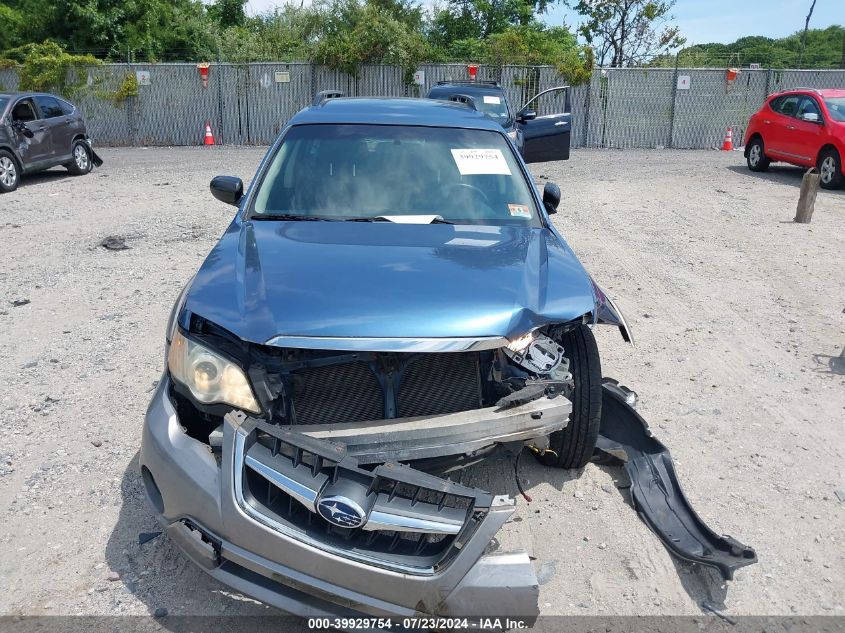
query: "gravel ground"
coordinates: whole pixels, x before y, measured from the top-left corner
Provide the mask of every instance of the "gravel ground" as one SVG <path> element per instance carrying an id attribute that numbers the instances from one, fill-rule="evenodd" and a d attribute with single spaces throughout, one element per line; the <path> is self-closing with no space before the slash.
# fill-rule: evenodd
<path id="1" fill-rule="evenodd" d="M 725 584 L 711 571 L 675 561 L 631 509 L 620 470 L 590 465 L 581 472 L 555 472 L 524 459 L 522 473 L 534 503 L 519 502 L 518 514 L 501 539 L 529 547 L 540 575 L 543 614 L 700 614 L 704 600 L 732 614 L 845 615 L 845 505 L 834 493 L 844 489 L 845 374 L 836 360 L 845 346 L 845 191 L 819 193 L 812 225 L 792 224 L 801 170 L 780 166 L 763 175 L 747 172 L 741 152 L 578 151 L 569 162 L 534 166 L 538 183 L 547 178 L 560 183 L 565 197 L 555 221 L 594 276 L 617 298 L 633 327 L 638 346 L 631 350 L 610 327 L 599 331 L 605 373 L 638 390 L 641 411 L 659 438 L 672 449 L 683 486 L 696 509 L 713 527 L 755 547 L 761 560 Z M 224 587 L 193 566 L 163 536 L 139 546 L 138 534 L 158 529 L 143 499 L 137 468 L 141 423 L 152 388 L 162 369 L 163 328 L 173 300 L 227 225 L 233 210 L 211 198 L 206 184 L 218 172 L 251 177 L 263 153 L 262 148 L 103 149 L 104 167 L 80 179 L 58 170 L 27 179 L 17 192 L 0 197 L 0 491 L 0 614 L 147 614 L 164 607 L 171 614 L 253 614 L 273 611 Z M 514 495 L 515 487 L 506 461 L 495 461 L 470 473 L 470 482 Z M 128 250 L 108 251 L 97 244 L 111 234 L 125 235 Z"/>

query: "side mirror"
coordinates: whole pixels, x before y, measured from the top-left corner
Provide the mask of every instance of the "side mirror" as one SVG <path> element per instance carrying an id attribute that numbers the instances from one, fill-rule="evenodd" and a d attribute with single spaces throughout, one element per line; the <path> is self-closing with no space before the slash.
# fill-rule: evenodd
<path id="1" fill-rule="evenodd" d="M 537 112 L 534 110 L 524 109 L 517 114 L 517 122 L 525 122 L 533 120 L 537 118 Z"/>
<path id="2" fill-rule="evenodd" d="M 561 194 L 559 186 L 551 182 L 546 182 L 544 186 L 542 200 L 547 213 L 552 214 L 556 213 L 561 199 Z"/>
<path id="3" fill-rule="evenodd" d="M 232 176 L 216 176 L 211 180 L 210 189 L 213 196 L 217 199 L 225 203 L 237 206 L 243 196 L 243 183 L 240 178 Z"/>
<path id="4" fill-rule="evenodd" d="M 807 112 L 802 115 L 802 120 L 807 121 L 805 122 L 819 123 L 820 119 L 818 114 L 813 112 Z"/>

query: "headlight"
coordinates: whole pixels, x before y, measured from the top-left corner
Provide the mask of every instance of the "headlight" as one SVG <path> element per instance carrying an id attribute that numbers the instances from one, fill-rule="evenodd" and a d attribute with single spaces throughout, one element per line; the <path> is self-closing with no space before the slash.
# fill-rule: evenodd
<path id="1" fill-rule="evenodd" d="M 512 352 L 520 354 L 526 351 L 535 339 L 536 337 L 535 331 L 532 331 L 524 335 L 510 341 L 506 347 Z"/>
<path id="2" fill-rule="evenodd" d="M 168 355 L 168 367 L 172 377 L 189 389 L 192 395 L 198 402 L 206 404 L 223 403 L 254 413 L 260 412 L 260 408 L 255 398 L 246 376 L 240 368 L 226 359 L 197 343 L 185 338 L 177 328 L 173 334 Z"/>

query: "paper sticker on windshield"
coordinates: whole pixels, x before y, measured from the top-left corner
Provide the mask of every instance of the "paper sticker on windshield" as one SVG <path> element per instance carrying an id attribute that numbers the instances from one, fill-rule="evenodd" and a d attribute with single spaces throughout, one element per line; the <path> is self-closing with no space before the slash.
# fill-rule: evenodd
<path id="1" fill-rule="evenodd" d="M 503 154 L 500 149 L 452 149 L 451 152 L 461 175 L 511 175 L 511 172 Z"/>
<path id="2" fill-rule="evenodd" d="M 482 97 L 485 104 L 491 104 L 500 105 L 501 101 L 500 97 L 496 96 L 492 96 L 486 95 Z"/>
<path id="3" fill-rule="evenodd" d="M 516 204 L 508 204 L 508 207 L 511 217 L 531 218 L 531 212 L 528 206 L 524 205 Z"/>

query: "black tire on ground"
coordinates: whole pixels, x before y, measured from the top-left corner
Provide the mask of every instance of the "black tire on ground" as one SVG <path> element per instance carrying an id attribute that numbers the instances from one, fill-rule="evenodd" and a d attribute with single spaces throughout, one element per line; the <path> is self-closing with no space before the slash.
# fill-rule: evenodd
<path id="1" fill-rule="evenodd" d="M 21 170 L 14 156 L 9 152 L 5 150 L 0 150 L 0 193 L 6 193 L 14 191 L 19 186 L 21 175 Z"/>
<path id="2" fill-rule="evenodd" d="M 819 156 L 817 163 L 817 169 L 820 175 L 820 187 L 827 189 L 836 189 L 840 188 L 845 180 L 842 171 L 843 167 L 841 157 L 835 148 L 829 148 L 822 151 Z"/>
<path id="3" fill-rule="evenodd" d="M 581 468 L 589 462 L 593 454 L 600 426 L 602 393 L 602 376 L 598 349 L 592 330 L 585 325 L 581 325 L 561 336 L 560 341 L 570 362 L 570 371 L 574 377 L 573 408 L 568 426 L 564 430 L 551 434 L 550 439 L 550 447 L 556 454 L 549 452 L 538 456 L 539 461 L 545 465 L 563 468 Z"/>
<path id="4" fill-rule="evenodd" d="M 770 164 L 770 160 L 765 156 L 763 139 L 756 135 L 749 144 L 746 157 L 748 167 L 751 171 L 758 172 L 762 172 L 767 170 Z"/>
<path id="5" fill-rule="evenodd" d="M 93 166 L 91 152 L 90 148 L 86 142 L 81 140 L 78 140 L 73 143 L 72 150 L 72 160 L 65 165 L 71 175 L 84 175 L 90 172 Z"/>

